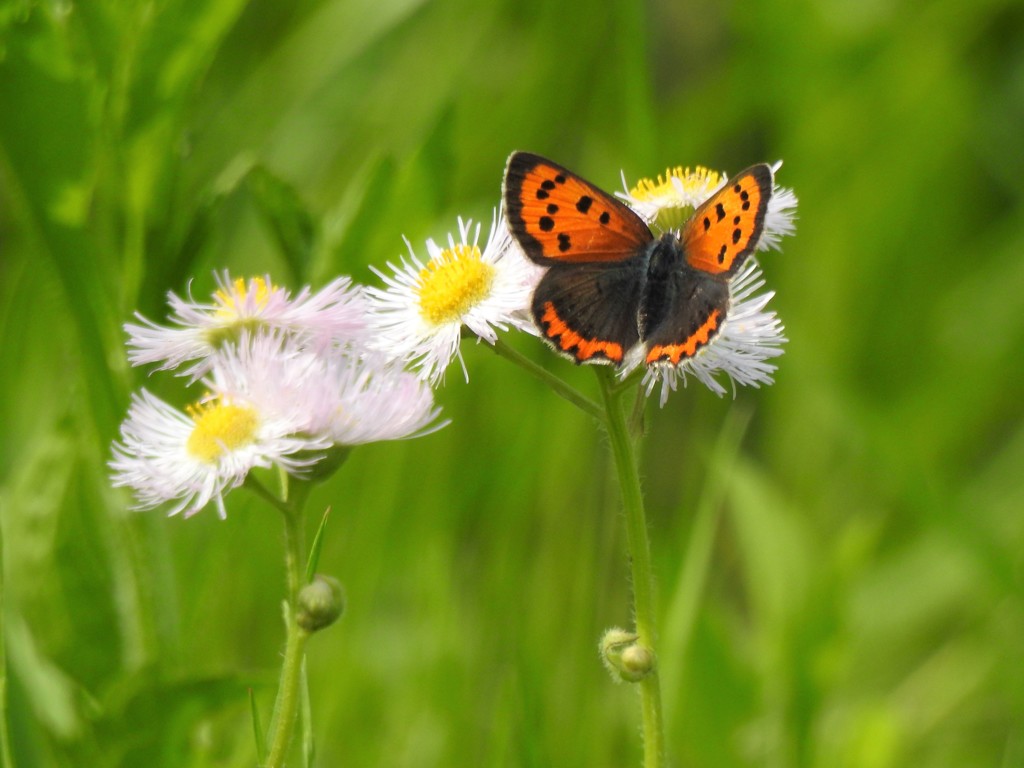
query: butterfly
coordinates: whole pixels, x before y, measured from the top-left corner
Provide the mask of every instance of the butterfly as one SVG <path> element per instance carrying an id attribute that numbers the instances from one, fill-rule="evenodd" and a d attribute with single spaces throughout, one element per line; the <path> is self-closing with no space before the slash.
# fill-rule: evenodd
<path id="1" fill-rule="evenodd" d="M 578 363 L 603 363 L 619 366 L 638 357 L 645 363 L 677 365 L 693 357 L 719 333 L 728 314 L 730 302 L 729 281 L 758 247 L 774 182 L 772 168 L 766 164 L 753 165 L 732 178 L 697 209 L 678 233 L 670 230 L 657 239 L 641 217 L 619 200 L 551 160 L 526 152 L 514 152 L 508 160 L 503 187 L 504 210 L 512 234 L 531 261 L 548 268 L 533 293 L 531 312 L 545 340 L 556 350 Z"/>

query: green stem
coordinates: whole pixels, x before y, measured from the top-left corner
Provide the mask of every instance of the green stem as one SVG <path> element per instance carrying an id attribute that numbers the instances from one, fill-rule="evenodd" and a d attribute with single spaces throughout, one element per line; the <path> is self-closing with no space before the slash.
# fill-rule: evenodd
<path id="1" fill-rule="evenodd" d="M 632 571 L 635 631 L 637 635 L 637 642 L 655 654 L 656 626 L 654 611 L 653 578 L 649 541 L 641 487 L 633 444 L 628 431 L 622 403 L 623 390 L 616 390 L 614 374 L 606 369 L 598 369 L 598 376 L 606 413 L 605 422 L 613 454 L 622 495 L 626 524 L 627 541 Z M 640 681 L 644 744 L 644 768 L 661 768 L 664 757 L 664 733 L 658 667 L 656 662 L 654 669 Z"/>
<path id="2" fill-rule="evenodd" d="M 265 768 L 281 768 L 285 765 L 291 744 L 301 696 L 304 649 L 310 633 L 298 624 L 296 615 L 298 595 L 304 583 L 304 521 L 302 507 L 306 494 L 303 489 L 306 484 L 300 484 L 292 498 L 276 505 L 283 510 L 285 521 L 285 555 L 288 596 L 285 619 L 287 635 L 285 653 L 271 727 L 270 746 Z"/>
<path id="3" fill-rule="evenodd" d="M 557 394 L 599 421 L 604 422 L 605 414 L 601 407 L 569 385 L 564 381 L 509 346 L 499 338 L 494 342 L 493 349 L 497 354 L 518 365 L 526 371 L 546 384 Z"/>

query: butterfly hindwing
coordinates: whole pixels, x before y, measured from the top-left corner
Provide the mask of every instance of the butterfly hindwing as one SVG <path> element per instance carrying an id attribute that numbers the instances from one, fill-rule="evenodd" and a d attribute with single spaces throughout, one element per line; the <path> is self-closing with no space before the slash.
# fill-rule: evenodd
<path id="1" fill-rule="evenodd" d="M 638 315 L 643 285 L 642 280 L 644 255 L 640 254 L 627 261 L 616 264 L 597 263 L 552 266 L 541 280 L 534 294 L 532 309 L 535 321 L 543 336 L 556 350 L 578 363 L 593 362 L 622 363 L 627 352 L 639 342 Z"/>
<path id="2" fill-rule="evenodd" d="M 652 241 L 653 237 L 645 222 L 633 211 L 613 197 L 556 163 L 531 153 L 514 152 L 509 159 L 504 182 L 504 205 L 510 227 L 517 240 L 531 259 L 540 264 L 619 262 L 630 258 L 640 249 Z"/>
<path id="3" fill-rule="evenodd" d="M 694 356 L 719 333 L 728 311 L 729 293 L 727 282 L 686 267 L 666 276 L 660 292 L 664 302 L 657 314 L 648 313 L 642 320 L 642 331 L 646 349 L 645 360 L 646 364 L 667 363 L 675 365 Z"/>
<path id="4" fill-rule="evenodd" d="M 697 209 L 685 226 L 681 237 L 688 264 L 696 269 L 710 274 L 728 276 L 734 275 L 756 248 L 763 231 L 766 213 L 773 186 L 772 168 L 766 164 L 759 164 L 745 170 L 733 178 Z"/>

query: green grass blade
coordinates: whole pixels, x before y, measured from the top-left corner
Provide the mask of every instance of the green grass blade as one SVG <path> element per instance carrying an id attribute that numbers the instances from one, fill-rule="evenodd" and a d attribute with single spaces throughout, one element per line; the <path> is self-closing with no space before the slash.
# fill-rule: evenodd
<path id="1" fill-rule="evenodd" d="M 327 507 L 322 517 L 311 546 L 305 574 L 307 583 L 311 582 L 316 572 L 323 544 L 323 536 L 331 509 Z"/>
<path id="2" fill-rule="evenodd" d="M 261 766 L 265 763 L 267 748 L 264 728 L 263 728 L 255 695 L 252 688 L 249 688 L 249 695 L 251 718 L 254 735 L 254 740 L 257 758 L 257 764 Z"/>
<path id="3" fill-rule="evenodd" d="M 751 417 L 750 411 L 733 408 L 722 428 L 710 460 L 707 478 L 696 509 L 688 543 L 685 549 L 678 578 L 672 592 L 663 632 L 663 659 L 668 660 L 663 667 L 666 695 L 666 720 L 671 733 L 675 702 L 679 701 L 677 693 L 684 677 L 688 654 L 697 619 L 701 598 L 708 576 L 720 515 L 720 510 L 726 495 L 730 473 L 738 455 L 741 443 Z"/>

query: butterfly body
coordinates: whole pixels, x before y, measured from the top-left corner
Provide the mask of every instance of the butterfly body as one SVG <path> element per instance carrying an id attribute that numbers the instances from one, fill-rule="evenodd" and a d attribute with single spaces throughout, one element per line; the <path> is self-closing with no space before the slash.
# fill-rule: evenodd
<path id="1" fill-rule="evenodd" d="M 509 158 L 504 187 L 504 204 L 511 232 L 530 259 L 548 269 L 535 289 L 531 308 L 535 322 L 550 345 L 576 362 L 622 364 L 639 348 L 644 362 L 677 364 L 693 356 L 717 335 L 729 310 L 729 281 L 755 249 L 762 231 L 773 180 L 769 165 L 753 166 L 725 184 L 694 212 L 680 233 L 669 231 L 656 239 L 645 221 L 617 199 L 563 167 L 535 154 L 516 152 Z"/>

